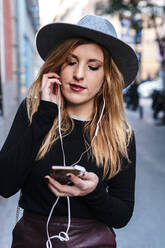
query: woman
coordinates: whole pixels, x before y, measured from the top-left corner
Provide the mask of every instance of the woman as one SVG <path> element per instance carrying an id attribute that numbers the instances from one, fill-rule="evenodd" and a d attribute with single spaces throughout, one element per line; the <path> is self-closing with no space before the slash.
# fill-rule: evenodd
<path id="1" fill-rule="evenodd" d="M 108 20 L 94 15 L 87 15 L 80 20 L 77 25 L 62 23 L 54 23 L 46 25 L 38 32 L 36 41 L 39 54 L 45 61 L 37 79 L 31 86 L 27 97 L 20 105 L 9 134 L 0 154 L 1 173 L 0 178 L 0 194 L 5 197 L 9 197 L 21 189 L 21 197 L 18 205 L 24 209 L 24 215 L 14 228 L 12 248 L 27 247 L 44 247 L 46 242 L 46 247 L 89 247 L 116 247 L 115 236 L 113 228 L 120 228 L 126 225 L 132 216 L 134 203 L 135 165 L 135 142 L 132 130 L 124 114 L 122 89 L 127 86 L 134 80 L 137 73 L 138 63 L 134 51 L 127 45 L 118 39 L 114 28 Z M 72 183 L 71 185 L 61 184 L 51 176 L 50 172 L 53 165 L 73 166 L 77 164 L 82 166 L 87 170 L 80 178 L 68 172 L 67 176 Z"/>

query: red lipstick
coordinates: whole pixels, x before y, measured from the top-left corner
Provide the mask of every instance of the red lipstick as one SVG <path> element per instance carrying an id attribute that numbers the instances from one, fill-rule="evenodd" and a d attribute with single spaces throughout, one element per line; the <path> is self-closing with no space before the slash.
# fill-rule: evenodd
<path id="1" fill-rule="evenodd" d="M 79 92 L 84 90 L 85 88 L 80 85 L 76 84 L 70 84 L 70 88 L 74 91 Z"/>

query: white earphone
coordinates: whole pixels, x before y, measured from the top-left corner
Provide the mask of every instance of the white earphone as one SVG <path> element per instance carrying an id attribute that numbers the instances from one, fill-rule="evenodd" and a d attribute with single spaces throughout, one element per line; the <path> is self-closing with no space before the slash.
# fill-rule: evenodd
<path id="1" fill-rule="evenodd" d="M 52 215 L 53 211 L 59 200 L 59 197 L 57 197 L 57 198 L 49 214 L 49 215 L 46 226 L 47 236 L 48 239 L 46 243 L 46 247 L 48 248 L 52 248 L 51 238 L 52 239 L 57 238 L 61 241 L 67 241 L 69 240 L 69 236 L 68 234 L 70 226 L 71 220 L 70 201 L 69 196 L 67 196 L 68 214 L 68 224 L 66 232 L 61 232 L 57 235 L 51 236 L 50 238 L 49 234 L 48 227 L 50 219 Z M 66 166 L 65 154 L 63 144 L 61 130 L 61 98 L 60 91 L 60 87 L 58 84 L 58 94 L 59 98 L 58 109 L 58 124 L 60 139 L 61 143 L 61 147 L 63 156 L 63 166 Z M 97 123 L 95 132 L 91 142 L 91 145 L 84 151 L 76 162 L 69 166 L 75 166 L 80 161 L 82 157 L 91 147 L 93 141 L 96 136 L 97 136 L 99 128 L 99 124 L 102 118 L 104 112 L 105 106 L 104 91 L 103 93 L 103 104 L 101 113 L 99 119 Z"/>

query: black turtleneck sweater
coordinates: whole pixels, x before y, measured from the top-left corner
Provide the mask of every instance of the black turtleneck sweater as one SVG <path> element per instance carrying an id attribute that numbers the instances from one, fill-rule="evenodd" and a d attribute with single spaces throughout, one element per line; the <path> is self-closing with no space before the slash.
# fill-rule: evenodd
<path id="1" fill-rule="evenodd" d="M 45 101 L 41 101 L 38 110 L 33 116 L 32 124 L 30 126 L 28 121 L 25 99 L 18 110 L 12 125 L 11 129 L 4 145 L 0 153 L 0 195 L 7 197 L 14 195 L 17 191 L 22 190 L 22 195 L 19 203 L 22 208 L 33 213 L 48 216 L 56 197 L 49 189 L 44 177 L 50 173 L 50 169 L 52 165 L 63 165 L 63 160 L 60 141 L 57 141 L 43 159 L 36 161 L 34 160 L 45 136 L 51 127 L 54 119 L 58 114 L 58 109 L 56 104 Z M 71 209 L 71 216 L 76 218 L 94 218 L 106 224 L 110 227 L 119 228 L 125 226 L 131 218 L 133 212 L 134 202 L 135 170 L 136 153 L 135 148 L 134 134 L 128 147 L 128 152 L 131 163 L 128 163 L 123 157 L 122 162 L 122 170 L 112 179 L 102 181 L 102 169 L 97 167 L 94 161 L 88 159 L 86 153 L 82 158 L 79 164 L 85 167 L 87 171 L 95 172 L 99 178 L 99 182 L 95 190 L 91 193 L 82 197 L 70 197 Z M 64 147 L 66 159 L 66 165 L 70 165 L 77 161 L 82 153 L 85 149 L 82 132 L 84 121 L 74 119 L 75 127 L 71 134 L 63 138 Z M 54 216 L 67 216 L 67 202 L 66 197 L 61 197 L 53 213 Z"/>

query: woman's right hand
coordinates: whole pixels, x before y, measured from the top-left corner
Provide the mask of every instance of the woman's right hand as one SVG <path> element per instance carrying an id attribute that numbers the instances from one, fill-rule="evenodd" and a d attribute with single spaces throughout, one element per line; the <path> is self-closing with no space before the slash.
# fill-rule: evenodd
<path id="1" fill-rule="evenodd" d="M 60 77 L 57 73 L 53 72 L 48 72 L 50 73 L 43 74 L 41 88 L 40 90 L 41 94 L 41 100 L 49 101 L 57 104 L 58 106 L 59 100 L 58 89 L 61 97 L 61 91 L 57 88 L 63 84 L 60 81 Z"/>

